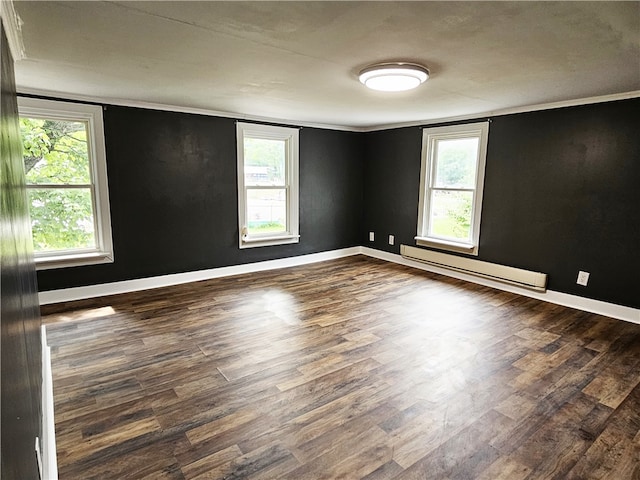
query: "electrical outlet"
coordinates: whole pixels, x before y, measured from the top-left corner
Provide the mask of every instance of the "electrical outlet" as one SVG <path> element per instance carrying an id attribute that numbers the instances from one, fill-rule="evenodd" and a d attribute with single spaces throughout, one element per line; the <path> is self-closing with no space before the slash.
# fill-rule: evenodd
<path id="1" fill-rule="evenodd" d="M 373 242 L 375 239 L 375 234 L 372 230 L 370 233 L 369 231 L 369 241 Z"/>
<path id="2" fill-rule="evenodd" d="M 389 245 L 394 245 L 394 235 L 389 235 L 388 240 Z"/>
<path id="3" fill-rule="evenodd" d="M 589 278 L 589 272 L 579 271 L 578 274 L 577 281 L 576 283 L 583 286 L 587 286 Z"/>

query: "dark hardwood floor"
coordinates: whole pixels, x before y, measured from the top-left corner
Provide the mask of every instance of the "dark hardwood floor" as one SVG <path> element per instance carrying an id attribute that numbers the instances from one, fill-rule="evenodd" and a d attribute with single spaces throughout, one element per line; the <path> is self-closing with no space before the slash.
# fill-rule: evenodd
<path id="1" fill-rule="evenodd" d="M 52 354 L 58 458 L 61 479 L 474 479 L 640 479 L 640 326 L 365 257 L 357 256 L 313 265 L 233 277 L 42 308 Z"/>

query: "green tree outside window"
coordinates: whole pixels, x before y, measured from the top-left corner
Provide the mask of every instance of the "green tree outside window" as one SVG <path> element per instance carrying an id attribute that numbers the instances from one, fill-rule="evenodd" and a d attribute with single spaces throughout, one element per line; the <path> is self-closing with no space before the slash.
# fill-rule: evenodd
<path id="1" fill-rule="evenodd" d="M 88 249 L 94 248 L 96 243 L 92 188 L 86 123 L 77 121 L 56 120 L 22 117 L 20 123 L 23 145 L 24 166 L 30 205 L 34 248 L 35 252 L 47 252 L 61 250 Z"/>

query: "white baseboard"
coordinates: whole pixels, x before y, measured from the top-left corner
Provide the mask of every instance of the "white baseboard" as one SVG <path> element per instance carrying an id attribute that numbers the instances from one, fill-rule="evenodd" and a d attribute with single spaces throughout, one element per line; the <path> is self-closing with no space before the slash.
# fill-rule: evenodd
<path id="1" fill-rule="evenodd" d="M 411 260 L 398 255 L 366 247 L 352 247 L 343 249 L 280 259 L 204 270 L 96 285 L 41 292 L 39 296 L 41 305 L 51 304 L 131 292 L 235 275 L 309 264 L 359 254 L 363 254 L 372 257 L 495 288 L 552 303 L 635 323 L 640 324 L 640 309 L 628 307 L 555 291 L 538 292 L 524 288 Z"/>
<path id="2" fill-rule="evenodd" d="M 44 305 L 139 291 L 223 277 L 309 264 L 334 259 L 355 255 L 361 253 L 361 247 L 352 247 L 343 249 L 266 261 L 210 269 L 131 280 L 102 284 L 40 292 L 39 297 L 40 305 Z"/>
<path id="3" fill-rule="evenodd" d="M 361 246 L 363 254 L 379 259 L 416 268 L 451 277 L 483 285 L 552 303 L 606 316 L 635 323 L 640 325 L 640 309 L 633 308 L 550 290 L 539 292 L 525 288 L 440 267 L 405 258 L 399 255 L 373 249 Z"/>
<path id="4" fill-rule="evenodd" d="M 40 457 L 41 461 L 41 475 L 43 480 L 57 480 L 58 478 L 55 434 L 54 411 L 53 382 L 52 375 L 50 349 L 46 339 L 46 329 L 43 325 L 41 328 L 42 342 L 42 375 L 43 379 L 42 390 L 42 453 Z"/>

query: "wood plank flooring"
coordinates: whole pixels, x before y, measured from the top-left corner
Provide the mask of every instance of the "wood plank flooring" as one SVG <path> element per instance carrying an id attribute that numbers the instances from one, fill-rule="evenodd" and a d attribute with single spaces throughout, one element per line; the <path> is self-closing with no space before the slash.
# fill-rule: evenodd
<path id="1" fill-rule="evenodd" d="M 233 277 L 43 308 L 52 354 L 58 458 L 61 479 L 503 479 L 640 479 L 640 325 L 635 325 L 360 256 L 306 266 Z"/>

